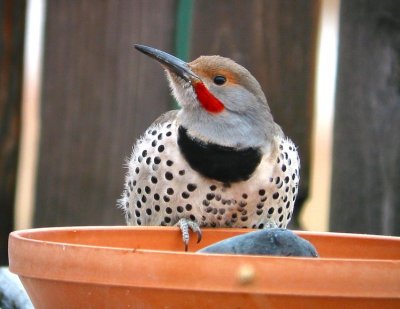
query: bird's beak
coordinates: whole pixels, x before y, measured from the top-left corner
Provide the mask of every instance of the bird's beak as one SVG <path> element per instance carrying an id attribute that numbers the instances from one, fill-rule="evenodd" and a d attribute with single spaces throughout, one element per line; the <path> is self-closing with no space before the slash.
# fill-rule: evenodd
<path id="1" fill-rule="evenodd" d="M 197 82 L 202 80 L 190 69 L 187 63 L 163 51 L 154 48 L 138 44 L 134 44 L 135 48 L 145 54 L 153 58 L 159 62 L 169 70 L 173 72 L 183 79 L 188 82 Z"/>

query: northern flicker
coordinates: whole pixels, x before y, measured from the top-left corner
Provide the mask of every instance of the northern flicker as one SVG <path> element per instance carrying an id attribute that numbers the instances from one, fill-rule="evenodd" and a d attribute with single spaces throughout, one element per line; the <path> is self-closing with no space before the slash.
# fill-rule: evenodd
<path id="1" fill-rule="evenodd" d="M 300 162 L 296 147 L 274 121 L 265 96 L 259 84 L 249 71 L 232 60 L 219 56 L 202 56 L 188 63 L 162 51 L 142 45 L 135 45 L 136 49 L 157 60 L 165 69 L 173 94 L 182 109 L 168 112 L 157 119 L 136 143 L 127 164 L 128 169 L 123 192 L 118 204 L 125 212 L 127 225 L 143 225 L 180 226 L 186 249 L 189 239 L 189 229 L 195 231 L 201 240 L 201 227 L 220 227 L 263 228 L 270 226 L 285 228 L 290 220 L 298 190 Z"/>

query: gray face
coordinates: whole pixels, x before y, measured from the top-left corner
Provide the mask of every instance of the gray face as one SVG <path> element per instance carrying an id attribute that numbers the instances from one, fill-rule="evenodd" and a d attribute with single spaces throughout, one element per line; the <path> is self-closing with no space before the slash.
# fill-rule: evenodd
<path id="1" fill-rule="evenodd" d="M 261 147 L 268 148 L 270 142 L 274 135 L 282 135 L 281 130 L 274 122 L 264 95 L 257 81 L 246 69 L 229 59 L 217 56 L 203 56 L 188 64 L 191 69 L 201 80 L 211 93 L 225 105 L 223 111 L 218 113 L 211 113 L 205 110 L 199 102 L 191 84 L 179 77 L 174 73 L 167 70 L 170 83 L 174 95 L 182 107 L 178 118 L 182 125 L 188 129 L 189 133 L 203 140 L 227 146 L 243 148 L 248 147 Z M 215 76 L 224 76 L 226 80 L 221 86 L 215 83 Z"/>

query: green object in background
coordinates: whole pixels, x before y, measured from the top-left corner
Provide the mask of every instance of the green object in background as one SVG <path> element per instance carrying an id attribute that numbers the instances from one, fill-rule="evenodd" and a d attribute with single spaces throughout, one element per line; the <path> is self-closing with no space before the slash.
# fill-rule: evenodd
<path id="1" fill-rule="evenodd" d="M 189 55 L 189 51 L 191 38 L 191 34 L 193 11 L 193 6 L 194 0 L 178 0 L 177 15 L 176 25 L 175 40 L 175 56 L 187 62 Z"/>
<path id="2" fill-rule="evenodd" d="M 192 21 L 193 13 L 193 8 L 194 0 L 178 0 L 177 12 L 177 16 L 175 28 L 175 56 L 185 61 L 188 61 L 190 48 L 191 36 Z M 173 99 L 170 106 L 174 109 L 180 108 L 179 107 L 178 103 Z"/>

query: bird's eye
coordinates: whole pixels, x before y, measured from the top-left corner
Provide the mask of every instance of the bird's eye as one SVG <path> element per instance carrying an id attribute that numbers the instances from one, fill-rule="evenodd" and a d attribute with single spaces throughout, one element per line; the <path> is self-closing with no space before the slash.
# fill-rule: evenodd
<path id="1" fill-rule="evenodd" d="M 215 76 L 213 81 L 215 81 L 213 82 L 217 85 L 221 85 L 225 84 L 226 80 L 226 78 L 224 76 L 218 75 L 219 76 Z"/>

